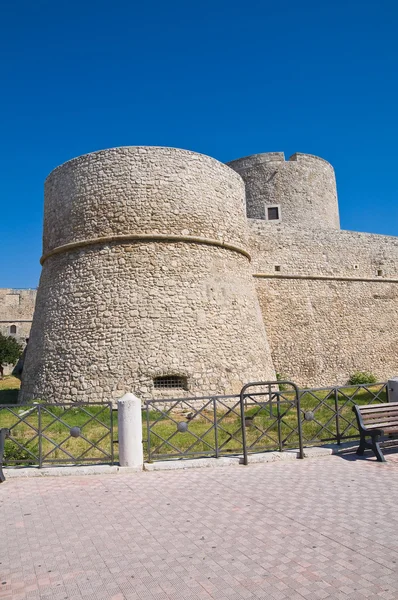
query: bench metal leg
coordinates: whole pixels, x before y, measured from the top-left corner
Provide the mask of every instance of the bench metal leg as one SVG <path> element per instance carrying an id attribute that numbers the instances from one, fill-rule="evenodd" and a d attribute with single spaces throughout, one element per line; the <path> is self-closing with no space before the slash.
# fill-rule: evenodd
<path id="1" fill-rule="evenodd" d="M 386 462 L 386 460 L 383 454 L 378 440 L 378 436 L 377 436 L 373 438 L 372 439 L 372 449 L 376 455 L 377 461 L 382 462 Z"/>
<path id="2" fill-rule="evenodd" d="M 362 456 L 363 456 L 367 445 L 365 438 L 361 436 L 360 443 L 360 444 L 356 452 L 357 455 Z"/>

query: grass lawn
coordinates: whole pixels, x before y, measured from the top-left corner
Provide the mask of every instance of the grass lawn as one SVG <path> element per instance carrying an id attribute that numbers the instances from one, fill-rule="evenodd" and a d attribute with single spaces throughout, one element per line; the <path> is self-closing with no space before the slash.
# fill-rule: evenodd
<path id="1" fill-rule="evenodd" d="M 5 376 L 3 380 L 0 380 L 0 405 L 5 404 L 16 404 L 18 400 L 18 392 L 20 385 L 20 380 L 14 377 L 10 376 Z"/>
<path id="2" fill-rule="evenodd" d="M 218 446 L 223 454 L 242 453 L 242 431 L 239 405 L 233 408 L 219 407 L 217 411 L 217 433 L 214 424 L 214 414 L 212 404 L 198 415 L 188 405 L 175 409 L 165 416 L 167 402 L 157 409 L 149 411 L 151 459 L 170 458 L 185 452 L 191 456 L 214 456 L 216 434 L 218 438 Z M 112 447 L 109 429 L 112 417 L 109 408 L 96 406 L 64 408 L 56 405 L 40 407 L 41 417 L 41 451 L 44 463 L 74 463 L 78 457 L 80 462 L 108 462 Z M 372 401 L 373 395 L 381 390 L 378 402 L 386 401 L 385 388 L 379 385 L 371 385 L 369 391 L 353 386 L 341 389 L 337 396 L 329 390 L 303 393 L 301 400 L 301 411 L 314 420 L 302 420 L 304 446 L 327 441 L 335 441 L 337 430 L 335 411 L 336 401 L 339 408 L 339 433 L 344 438 L 357 436 L 352 409 L 353 404 L 366 404 Z M 293 396 L 288 392 L 284 392 L 278 415 L 276 403 L 269 405 L 263 397 L 264 403 L 248 405 L 245 410 L 246 434 L 249 451 L 278 450 L 278 426 L 284 447 L 298 447 L 296 407 L 292 404 Z M 12 440 L 6 440 L 4 464 L 16 464 L 23 461 L 37 465 L 39 452 L 39 418 L 37 408 L 25 415 L 20 414 L 30 409 L 24 406 L 14 406 L 11 410 L 4 407 L 7 398 L 15 401 L 20 381 L 12 377 L 6 377 L 0 384 L 0 427 L 12 428 L 12 436 L 23 448 L 18 447 Z M 147 414 L 143 410 L 143 440 L 147 439 Z M 79 427 L 82 433 L 79 437 L 70 437 L 70 427 Z M 117 440 L 117 413 L 113 411 L 113 436 Z M 187 431 L 178 431 L 179 423 L 187 423 Z M 118 446 L 114 443 L 115 461 L 118 460 Z M 148 458 L 148 445 L 144 440 L 144 453 Z M 100 449 L 91 447 L 90 442 L 98 445 Z M 23 415 L 24 422 L 19 421 Z"/>

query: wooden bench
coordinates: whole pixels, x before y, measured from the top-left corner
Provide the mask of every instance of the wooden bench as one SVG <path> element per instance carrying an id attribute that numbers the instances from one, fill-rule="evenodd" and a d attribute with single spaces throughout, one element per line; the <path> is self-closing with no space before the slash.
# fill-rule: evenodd
<path id="1" fill-rule="evenodd" d="M 380 447 L 379 440 L 383 434 L 391 434 L 398 433 L 398 402 L 391 403 L 387 403 L 368 405 L 355 405 L 353 408 L 357 419 L 358 427 L 360 434 L 360 444 L 357 450 L 357 455 L 363 455 L 366 449 L 372 449 L 374 452 L 378 461 L 382 462 L 386 462 Z M 366 437 L 371 437 L 371 442 L 366 441 Z"/>

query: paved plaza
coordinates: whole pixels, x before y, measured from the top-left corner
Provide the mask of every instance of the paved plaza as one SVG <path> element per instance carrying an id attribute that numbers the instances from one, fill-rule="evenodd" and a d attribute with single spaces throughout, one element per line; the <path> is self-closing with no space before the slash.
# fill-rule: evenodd
<path id="1" fill-rule="evenodd" d="M 235 600 L 256 598 L 281 600 L 326 599 L 363 600 L 371 598 L 398 600 L 398 455 L 388 455 L 388 464 L 342 456 L 230 467 L 114 475 L 9 479 L 0 486 L 0 599 L 5 600 L 41 598 L 55 600 L 78 599 Z"/>

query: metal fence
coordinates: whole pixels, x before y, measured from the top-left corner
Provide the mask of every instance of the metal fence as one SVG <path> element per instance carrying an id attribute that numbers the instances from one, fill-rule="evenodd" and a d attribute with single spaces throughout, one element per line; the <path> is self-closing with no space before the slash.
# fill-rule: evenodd
<path id="1" fill-rule="evenodd" d="M 303 445 L 310 445 L 318 443 L 333 442 L 339 444 L 343 441 L 358 438 L 359 434 L 355 416 L 352 409 L 354 405 L 365 405 L 388 402 L 388 383 L 377 383 L 369 385 L 364 384 L 300 390 L 300 399 Z"/>
<path id="2" fill-rule="evenodd" d="M 147 460 L 151 461 L 164 459 L 205 456 L 216 457 L 243 454 L 245 464 L 249 453 L 276 449 L 281 450 L 301 446 L 300 421 L 298 417 L 300 410 L 298 389 L 292 382 L 283 382 L 290 391 L 286 392 L 278 389 L 278 382 L 246 384 L 239 395 L 198 397 L 148 400 L 145 404 L 147 434 L 146 439 Z"/>
<path id="3" fill-rule="evenodd" d="M 114 431 L 112 403 L 80 403 L 48 404 L 38 403 L 31 405 L 0 405 L 0 428 L 8 430 L 4 445 L 3 465 L 35 465 L 41 467 L 52 464 L 65 464 L 114 463 Z"/>
<path id="4" fill-rule="evenodd" d="M 388 401 L 387 383 L 299 390 L 293 382 L 259 382 L 247 384 L 239 395 L 198 397 L 148 400 L 145 404 L 143 425 L 146 430 L 145 451 L 146 459 L 150 461 L 166 459 L 242 455 L 246 464 L 251 453 L 298 448 L 299 456 L 303 456 L 303 447 L 328 442 L 339 443 L 359 436 L 352 407 L 356 404 L 370 404 Z M 10 431 L 4 442 L 4 465 L 28 465 L 114 463 L 114 417 L 111 403 L 88 403 L 46 404 L 39 403 L 31 405 L 0 405 L 0 427 Z"/>
<path id="5" fill-rule="evenodd" d="M 180 458 L 228 456 L 242 454 L 246 464 L 250 453 L 298 448 L 299 457 L 303 457 L 303 447 L 327 442 L 340 443 L 345 440 L 356 439 L 359 435 L 352 407 L 356 404 L 370 404 L 388 401 L 387 383 L 299 390 L 293 382 L 258 382 L 245 385 L 239 396 L 214 396 L 149 400 L 145 404 L 146 426 L 146 455 L 148 461 Z"/>

